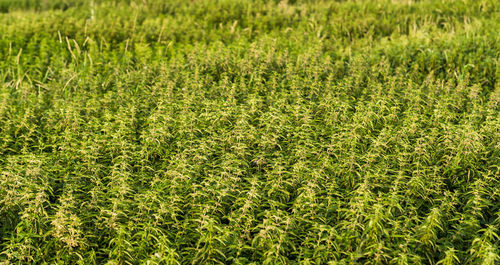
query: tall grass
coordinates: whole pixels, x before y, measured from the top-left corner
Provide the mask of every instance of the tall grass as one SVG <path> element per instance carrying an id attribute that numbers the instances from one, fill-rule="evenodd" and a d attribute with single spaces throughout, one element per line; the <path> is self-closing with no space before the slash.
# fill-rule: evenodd
<path id="1" fill-rule="evenodd" d="M 497 264 L 500 260 L 500 114 L 500 4 L 495 0 L 387 1 L 244 1 L 240 0 L 148 1 L 24 1 L 0 0 L 0 264 Z"/>

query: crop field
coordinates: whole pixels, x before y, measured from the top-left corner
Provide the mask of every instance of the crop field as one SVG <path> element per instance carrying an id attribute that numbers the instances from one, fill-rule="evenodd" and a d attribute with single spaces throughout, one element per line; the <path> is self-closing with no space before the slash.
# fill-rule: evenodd
<path id="1" fill-rule="evenodd" d="M 500 0 L 272 0 L 0 0 L 0 264 L 169 264 L 476 264 L 489 265 L 500 264 Z"/>

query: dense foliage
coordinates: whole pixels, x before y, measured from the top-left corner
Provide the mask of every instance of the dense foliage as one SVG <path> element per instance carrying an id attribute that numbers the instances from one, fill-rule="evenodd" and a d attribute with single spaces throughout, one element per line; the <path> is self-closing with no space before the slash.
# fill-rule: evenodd
<path id="1" fill-rule="evenodd" d="M 256 1 L 232 0 L 112 0 L 0 0 L 0 264 L 444 264 L 498 264 L 500 260 L 500 4 L 498 0 Z"/>

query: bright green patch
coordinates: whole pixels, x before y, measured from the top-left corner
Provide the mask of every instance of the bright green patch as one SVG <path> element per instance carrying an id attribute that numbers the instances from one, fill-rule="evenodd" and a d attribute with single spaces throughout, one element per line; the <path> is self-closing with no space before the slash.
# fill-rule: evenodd
<path id="1" fill-rule="evenodd" d="M 384 0 L 370 1 L 118 0 L 113 1 L 95 0 L 0 0 L 0 264 L 499 264 L 500 258 L 500 4 L 497 0 Z"/>

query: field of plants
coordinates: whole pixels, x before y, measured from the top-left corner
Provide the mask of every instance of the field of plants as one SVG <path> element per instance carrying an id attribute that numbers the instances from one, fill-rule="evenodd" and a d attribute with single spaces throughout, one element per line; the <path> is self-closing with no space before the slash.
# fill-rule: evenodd
<path id="1" fill-rule="evenodd" d="M 0 264 L 409 264 L 476 264 L 491 265 L 500 263 L 500 1 L 494 0 L 295 0 L 0 0 Z"/>

